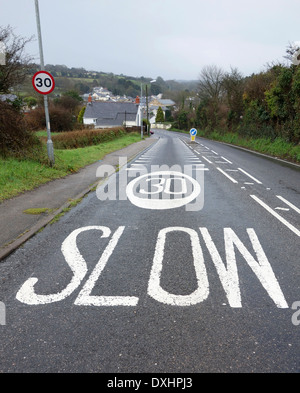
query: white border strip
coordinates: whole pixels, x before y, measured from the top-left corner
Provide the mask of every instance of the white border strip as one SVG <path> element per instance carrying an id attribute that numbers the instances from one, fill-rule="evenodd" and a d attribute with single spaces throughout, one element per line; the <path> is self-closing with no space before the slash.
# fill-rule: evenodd
<path id="1" fill-rule="evenodd" d="M 202 156 L 202 158 L 206 160 L 208 163 L 212 164 L 212 162 L 208 159 L 206 157 Z"/>
<path id="2" fill-rule="evenodd" d="M 229 163 L 232 164 L 232 162 L 228 160 L 228 159 L 223 156 L 220 157 Z"/>
<path id="3" fill-rule="evenodd" d="M 230 176 L 220 168 L 218 166 L 217 168 L 218 170 L 229 179 L 234 183 L 238 183 L 238 181 L 237 181 Z"/>
<path id="4" fill-rule="evenodd" d="M 250 195 L 251 197 L 263 207 L 276 218 L 280 221 L 285 225 L 298 236 L 300 237 L 300 231 L 287 221 L 283 218 L 276 212 L 267 205 L 257 197 L 254 195 Z"/>
<path id="5" fill-rule="evenodd" d="M 239 170 L 249 177 L 257 183 L 260 184 L 262 184 L 262 182 L 261 182 L 251 175 L 242 169 L 240 168 L 237 169 Z"/>
<path id="6" fill-rule="evenodd" d="M 300 209 L 298 208 L 290 202 L 286 200 L 286 199 L 278 195 L 277 194 L 277 198 L 278 198 L 288 205 L 289 206 L 298 213 L 300 214 Z"/>

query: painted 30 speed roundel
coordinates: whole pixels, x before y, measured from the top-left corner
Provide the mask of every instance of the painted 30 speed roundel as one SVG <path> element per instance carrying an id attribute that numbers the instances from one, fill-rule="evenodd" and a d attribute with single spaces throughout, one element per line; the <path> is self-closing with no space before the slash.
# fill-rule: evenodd
<path id="1" fill-rule="evenodd" d="M 200 194 L 201 188 L 198 182 L 191 177 L 183 173 L 174 171 L 159 171 L 140 176 L 133 180 L 127 185 L 126 192 L 128 198 L 132 203 L 138 207 L 146 209 L 161 210 L 177 208 L 188 204 L 196 198 Z M 175 191 L 171 183 L 175 181 L 179 184 Z M 144 186 L 149 182 L 152 191 L 147 190 Z M 157 199 L 160 195 L 163 199 Z M 192 189 L 189 194 L 188 189 Z M 138 186 L 140 186 L 138 191 L 137 192 Z M 186 194 L 188 196 L 181 196 Z"/>

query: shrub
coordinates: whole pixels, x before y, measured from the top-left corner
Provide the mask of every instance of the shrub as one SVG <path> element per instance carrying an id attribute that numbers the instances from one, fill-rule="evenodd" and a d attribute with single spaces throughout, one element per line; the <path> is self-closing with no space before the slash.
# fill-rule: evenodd
<path id="1" fill-rule="evenodd" d="M 11 105 L 0 101 L 0 154 L 2 157 L 11 156 L 22 158 L 29 155 L 36 156 L 37 153 L 40 153 L 41 148 L 41 144 L 38 138 L 32 133 L 27 130 L 23 114 Z"/>
<path id="2" fill-rule="evenodd" d="M 126 134 L 125 128 L 112 128 L 110 129 L 82 130 L 78 131 L 74 131 L 63 133 L 59 135 L 54 135 L 52 138 L 54 148 L 59 149 L 74 149 L 89 146 L 95 145 L 118 138 Z"/>
<path id="3" fill-rule="evenodd" d="M 69 131 L 73 129 L 74 122 L 72 114 L 67 110 L 61 107 L 50 105 L 49 108 L 50 123 L 51 131 L 56 132 Z M 26 119 L 27 125 L 29 130 L 35 131 L 46 128 L 45 112 L 44 107 L 39 107 L 32 111 L 27 114 Z"/>

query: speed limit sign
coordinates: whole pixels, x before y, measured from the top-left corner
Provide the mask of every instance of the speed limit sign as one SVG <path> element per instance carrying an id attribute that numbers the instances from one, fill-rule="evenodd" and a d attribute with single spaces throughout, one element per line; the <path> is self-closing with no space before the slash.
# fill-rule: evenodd
<path id="1" fill-rule="evenodd" d="M 51 74 L 46 71 L 39 71 L 34 74 L 34 75 L 32 79 L 32 83 L 34 88 L 37 92 L 41 94 L 46 95 L 50 93 L 54 90 L 55 86 L 55 82 L 53 77 Z"/>

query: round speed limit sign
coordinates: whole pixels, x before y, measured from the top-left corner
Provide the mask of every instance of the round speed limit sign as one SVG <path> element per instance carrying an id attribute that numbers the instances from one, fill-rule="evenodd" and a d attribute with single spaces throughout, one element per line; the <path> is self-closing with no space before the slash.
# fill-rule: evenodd
<path id="1" fill-rule="evenodd" d="M 55 82 L 53 76 L 49 73 L 46 71 L 39 71 L 34 74 L 34 75 L 32 79 L 32 83 L 35 90 L 39 93 L 45 95 L 50 93 L 54 90 L 55 86 Z"/>

